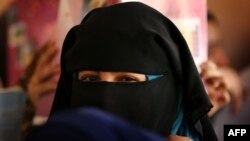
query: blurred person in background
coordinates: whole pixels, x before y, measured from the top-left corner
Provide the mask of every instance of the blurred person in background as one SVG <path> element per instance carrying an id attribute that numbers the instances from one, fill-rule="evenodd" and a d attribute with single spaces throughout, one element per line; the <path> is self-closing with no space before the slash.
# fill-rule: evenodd
<path id="1" fill-rule="evenodd" d="M 239 74 L 231 67 L 229 58 L 228 57 L 224 49 L 223 44 L 222 34 L 220 30 L 220 26 L 215 16 L 210 12 L 208 12 L 208 59 L 215 63 L 217 66 L 222 75 L 225 82 L 226 82 L 227 88 L 232 99 L 231 100 L 231 108 L 233 113 L 235 113 L 239 112 L 242 104 L 243 96 L 243 87 Z"/>
<path id="2" fill-rule="evenodd" d="M 217 66 L 222 67 L 229 66 L 230 64 L 228 57 L 224 49 L 223 45 L 223 41 L 222 34 L 220 28 L 220 26 L 215 16 L 210 12 L 209 11 L 207 16 L 208 24 L 208 59 L 215 63 Z"/>
<path id="3" fill-rule="evenodd" d="M 230 96 L 229 101 L 223 106 L 217 108 L 217 112 L 214 113 L 211 117 L 215 131 L 219 140 L 219 141 L 223 141 L 223 126 L 226 124 L 235 124 L 244 123 L 238 119 L 244 111 L 244 107 L 243 103 L 244 99 L 244 88 L 240 77 L 238 73 L 231 66 L 230 61 L 224 49 L 224 46 L 221 32 L 219 23 L 216 18 L 212 13 L 208 12 L 208 59 L 214 62 L 217 69 L 222 77 L 223 81 L 225 81 L 225 88 L 227 89 L 228 93 Z M 220 101 L 218 98 L 218 102 Z M 218 94 L 215 95 L 218 96 Z"/>
<path id="4" fill-rule="evenodd" d="M 21 131 L 22 139 L 24 139 L 32 127 L 35 126 L 33 122 L 34 118 L 36 115 L 36 113 L 39 101 L 42 95 L 46 94 L 49 92 L 55 92 L 59 75 L 60 73 L 60 69 L 59 65 L 54 64 L 52 60 L 54 59 L 59 52 L 59 49 L 56 47 L 55 42 L 50 41 L 46 43 L 35 53 L 35 54 L 29 65 L 27 67 L 24 73 L 19 80 L 15 86 L 5 88 L 2 84 L 0 78 L 0 89 L 4 90 L 8 90 L 14 88 L 18 88 L 14 90 L 20 91 L 24 91 L 26 94 L 26 100 L 22 115 L 23 115 L 21 126 Z M 12 121 L 13 123 L 16 123 L 16 121 Z"/>
<path id="5" fill-rule="evenodd" d="M 228 91 L 228 86 L 227 86 L 224 78 L 222 73 L 218 68 L 215 63 L 211 61 L 208 61 L 201 64 L 200 67 L 201 72 L 200 75 L 202 79 L 208 94 L 210 100 L 213 106 L 211 110 L 209 111 L 208 115 L 209 117 L 213 117 L 218 111 L 227 105 L 228 105 L 231 100 L 231 97 Z"/>
<path id="6" fill-rule="evenodd" d="M 55 44 L 55 42 L 50 41 L 44 44 L 35 54 L 30 64 L 26 69 L 25 73 L 24 74 L 20 79 L 17 85 L 21 87 L 27 94 L 26 106 L 25 106 L 21 132 L 22 132 L 22 136 L 25 137 L 33 125 L 33 120 L 35 116 L 37 109 L 39 101 L 42 95 L 46 94 L 49 92 L 55 92 L 60 71 L 60 69 L 59 65 L 53 64 L 52 63 L 54 58 L 55 58 L 59 51 Z"/>

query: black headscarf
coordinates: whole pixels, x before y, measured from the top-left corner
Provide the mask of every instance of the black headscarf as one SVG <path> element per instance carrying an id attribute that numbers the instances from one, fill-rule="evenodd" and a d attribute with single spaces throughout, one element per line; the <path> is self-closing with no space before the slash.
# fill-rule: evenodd
<path id="1" fill-rule="evenodd" d="M 81 24 L 72 28 L 67 35 L 63 45 L 61 60 L 61 74 L 57 90 L 52 109 L 52 114 L 60 110 L 75 107 L 86 107 L 91 106 L 100 108 L 120 116 L 136 124 L 144 127 L 152 131 L 168 135 L 177 115 L 179 103 L 181 100 L 184 110 L 184 117 L 191 129 L 196 124 L 199 129 L 204 130 L 203 123 L 210 128 L 210 124 L 206 118 L 206 113 L 210 110 L 211 106 L 188 47 L 182 35 L 173 23 L 159 12 L 141 3 L 135 2 L 131 2 L 113 5 L 109 7 L 92 10 L 83 20 Z M 94 83 L 82 82 L 73 78 L 73 74 L 83 70 L 109 71 L 130 72 L 163 76 L 151 81 L 133 83 L 118 83 L 100 82 Z M 213 129 L 209 135 L 213 137 Z"/>

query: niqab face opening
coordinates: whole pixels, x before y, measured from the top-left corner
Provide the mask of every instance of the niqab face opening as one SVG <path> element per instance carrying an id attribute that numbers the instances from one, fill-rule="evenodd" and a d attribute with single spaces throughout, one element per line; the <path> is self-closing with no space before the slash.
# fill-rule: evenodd
<path id="1" fill-rule="evenodd" d="M 137 125 L 158 133 L 165 135 L 169 134 L 177 113 L 180 97 L 184 105 L 185 117 L 191 125 L 197 122 L 200 118 L 206 114 L 211 107 L 193 60 L 186 43 L 179 31 L 171 21 L 154 9 L 141 3 L 135 2 L 130 2 L 114 5 L 109 7 L 96 9 L 90 12 L 83 20 L 81 24 L 74 27 L 70 30 L 64 42 L 61 59 L 61 75 L 53 106 L 52 113 L 66 108 L 85 107 L 96 107 L 119 116 Z M 147 75 L 161 75 L 163 76 L 150 81 L 132 83 L 120 83 L 98 82 L 93 83 L 85 82 L 73 78 L 73 74 L 77 73 L 84 70 L 119 72 L 128 72 L 139 73 Z"/>

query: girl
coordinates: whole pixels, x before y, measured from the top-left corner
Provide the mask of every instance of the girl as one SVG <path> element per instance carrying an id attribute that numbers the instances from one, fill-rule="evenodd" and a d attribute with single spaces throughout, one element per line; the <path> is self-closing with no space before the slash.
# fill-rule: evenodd
<path id="1" fill-rule="evenodd" d="M 141 3 L 135 2 L 128 3 L 123 3 L 104 8 L 99 8 L 92 11 L 84 18 L 81 24 L 72 28 L 67 35 L 63 45 L 61 60 L 61 74 L 52 110 L 52 114 L 59 111 L 70 108 L 87 107 L 95 107 L 116 115 L 136 125 L 168 137 L 175 135 L 188 137 L 194 140 L 206 140 L 211 141 L 216 140 L 213 130 L 207 117 L 207 112 L 212 108 L 187 45 L 183 37 L 177 28 L 170 20 L 154 9 Z"/>

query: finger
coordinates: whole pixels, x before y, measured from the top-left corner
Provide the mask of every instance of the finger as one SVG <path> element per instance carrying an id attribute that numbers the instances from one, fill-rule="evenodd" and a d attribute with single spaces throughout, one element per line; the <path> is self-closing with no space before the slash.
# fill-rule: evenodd
<path id="1" fill-rule="evenodd" d="M 227 90 L 227 86 L 223 79 L 221 78 L 209 78 L 211 79 L 206 79 L 205 81 L 205 85 L 207 89 L 211 88 L 217 90 L 215 91 L 220 91 L 218 92 L 222 91 L 226 91 Z"/>
<path id="2" fill-rule="evenodd" d="M 211 62 L 207 62 L 206 64 L 207 65 L 203 67 L 201 75 L 203 78 L 212 77 L 222 77 L 221 71 L 218 69 L 216 65 Z"/>
<path id="3" fill-rule="evenodd" d="M 40 90 L 38 92 L 40 96 L 47 93 L 54 92 L 55 92 L 55 91 L 57 87 L 57 82 L 56 82 L 52 80 L 50 81 L 45 82 L 41 84 L 40 85 Z"/>
<path id="4" fill-rule="evenodd" d="M 55 41 L 48 41 L 40 48 L 39 49 L 36 53 L 39 58 L 46 52 L 52 47 L 50 46 L 55 46 L 56 45 Z"/>
<path id="5" fill-rule="evenodd" d="M 50 45 L 48 50 L 45 50 L 47 51 L 43 53 L 41 57 L 38 61 L 37 69 L 39 70 L 43 68 L 44 66 L 48 65 L 51 61 L 52 60 L 56 57 L 59 51 L 59 49 L 54 45 Z"/>
<path id="6" fill-rule="evenodd" d="M 208 71 L 204 71 L 201 76 L 204 81 L 205 79 L 205 81 L 209 79 L 222 79 L 223 77 L 220 71 L 218 70 L 206 70 Z"/>
<path id="7" fill-rule="evenodd" d="M 58 77 L 59 78 L 60 73 L 60 69 L 59 65 L 55 65 L 51 66 L 52 65 L 43 67 L 43 69 L 41 69 L 38 71 L 37 71 L 34 73 L 33 74 L 30 80 L 28 85 L 35 84 L 37 85 L 44 82 L 45 81 L 49 81 L 49 79 L 53 79 Z M 56 80 L 58 80 L 57 78 Z"/>
<path id="8" fill-rule="evenodd" d="M 200 65 L 201 70 L 200 68 L 201 71 L 200 72 L 200 76 L 204 77 L 203 76 L 205 75 L 206 76 L 208 72 L 209 74 L 214 72 L 218 73 L 215 71 L 218 71 L 218 69 L 216 65 L 212 62 L 210 61 L 208 61 Z"/>
<path id="9" fill-rule="evenodd" d="M 210 60 L 209 60 L 205 62 L 200 65 L 200 68 L 203 69 L 217 69 L 217 67 L 215 63 Z"/>
<path id="10" fill-rule="evenodd" d="M 41 72 L 40 76 L 39 80 L 40 78 L 40 82 L 47 81 L 47 80 L 52 78 L 55 77 L 55 76 L 60 74 L 60 67 L 57 65 L 53 66 L 45 67 L 43 71 Z"/>

